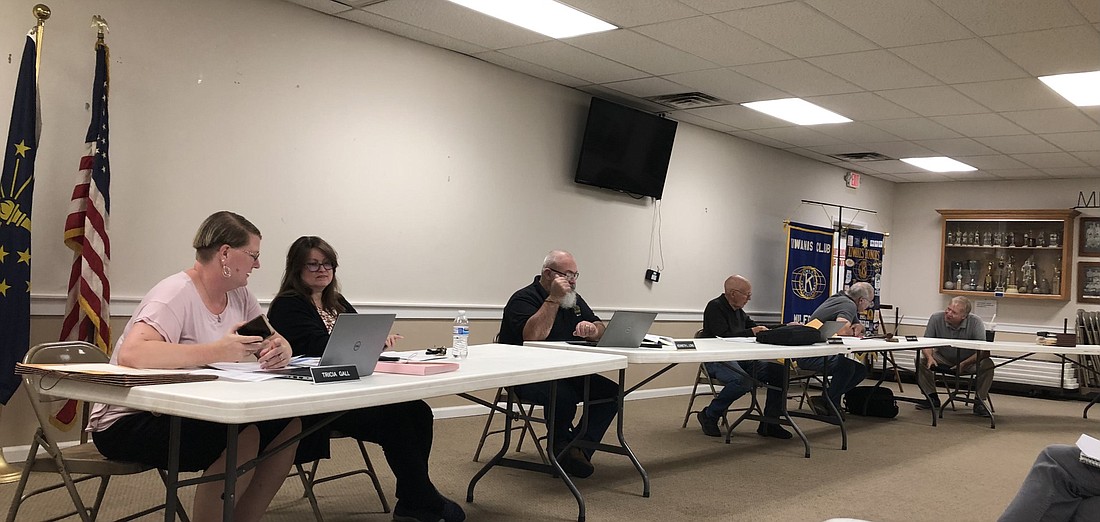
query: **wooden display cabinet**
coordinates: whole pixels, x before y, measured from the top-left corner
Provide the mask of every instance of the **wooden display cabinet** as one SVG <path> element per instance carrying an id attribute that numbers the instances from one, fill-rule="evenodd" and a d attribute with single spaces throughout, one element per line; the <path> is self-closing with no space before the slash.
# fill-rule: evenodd
<path id="1" fill-rule="evenodd" d="M 1073 209 L 1021 210 L 942 210 L 936 210 L 943 216 L 939 293 L 977 298 L 1002 297 L 1047 300 L 1068 300 L 1072 293 L 1071 283 L 1074 221 L 1079 212 Z"/>

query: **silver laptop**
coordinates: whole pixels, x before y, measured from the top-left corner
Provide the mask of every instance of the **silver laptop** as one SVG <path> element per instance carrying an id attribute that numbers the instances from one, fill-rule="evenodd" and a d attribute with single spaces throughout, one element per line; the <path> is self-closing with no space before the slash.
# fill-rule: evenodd
<path id="1" fill-rule="evenodd" d="M 825 342 L 831 337 L 835 336 L 838 331 L 844 327 L 847 323 L 843 321 L 825 321 L 818 330 L 821 336 L 820 341 Z"/>
<path id="2" fill-rule="evenodd" d="M 656 317 L 657 313 L 653 312 L 617 311 L 608 323 L 603 335 L 598 342 L 586 341 L 568 341 L 572 344 L 605 347 L 621 347 L 636 348 L 640 347 L 645 336 Z"/>
<path id="3" fill-rule="evenodd" d="M 383 350 L 385 343 L 395 319 L 395 314 L 361 314 L 349 313 L 339 315 L 319 362 L 319 366 L 342 365 L 355 365 L 361 378 L 372 374 Z M 273 371 L 281 376 L 300 379 L 313 380 L 309 367 L 296 366 Z"/>

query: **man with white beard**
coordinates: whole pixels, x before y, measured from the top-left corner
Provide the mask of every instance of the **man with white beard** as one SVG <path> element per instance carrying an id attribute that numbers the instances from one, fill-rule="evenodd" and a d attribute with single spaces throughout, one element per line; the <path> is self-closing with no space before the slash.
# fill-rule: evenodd
<path id="1" fill-rule="evenodd" d="M 515 292 L 505 306 L 498 339 L 500 343 L 522 345 L 524 341 L 561 341 L 582 340 L 597 341 L 602 337 L 605 327 L 581 296 L 576 293 L 576 285 L 579 274 L 573 254 L 562 250 L 553 250 L 544 259 L 540 276 L 536 276 L 531 284 Z M 590 406 L 588 428 L 582 433 L 573 425 L 578 403 L 583 400 L 584 376 L 557 380 L 556 410 L 553 449 L 563 469 L 572 476 L 583 478 L 590 476 L 595 471 L 591 463 L 592 450 L 573 447 L 563 453 L 565 446 L 574 439 L 599 443 L 618 410 L 614 400 Z M 543 406 L 546 412 L 550 402 L 550 381 L 517 386 L 512 389 L 522 400 Z M 613 399 L 618 395 L 618 383 L 599 375 L 590 375 L 590 400 Z"/>

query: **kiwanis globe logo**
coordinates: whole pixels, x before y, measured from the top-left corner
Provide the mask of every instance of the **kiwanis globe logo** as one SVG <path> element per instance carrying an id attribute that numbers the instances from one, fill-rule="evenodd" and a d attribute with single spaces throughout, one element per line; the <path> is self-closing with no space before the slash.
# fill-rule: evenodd
<path id="1" fill-rule="evenodd" d="M 817 268 L 813 266 L 802 266 L 795 269 L 791 275 L 791 280 L 792 290 L 797 297 L 804 300 L 813 300 L 822 295 L 826 290 L 826 279 L 823 273 Z"/>

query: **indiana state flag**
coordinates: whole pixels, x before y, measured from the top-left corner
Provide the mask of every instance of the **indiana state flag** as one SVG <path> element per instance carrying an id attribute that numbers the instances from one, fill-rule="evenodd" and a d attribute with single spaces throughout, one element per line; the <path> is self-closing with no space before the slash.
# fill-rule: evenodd
<path id="1" fill-rule="evenodd" d="M 33 31 L 27 38 L 18 75 L 7 140 L 3 142 L 4 152 L 3 170 L 0 176 L 0 316 L 2 323 L 0 338 L 0 404 L 6 404 L 18 387 L 20 380 L 14 373 L 15 364 L 22 359 L 29 347 L 30 327 L 31 212 L 34 179 L 34 165 L 37 149 L 37 131 L 38 111 L 35 70 L 36 43 Z"/>

